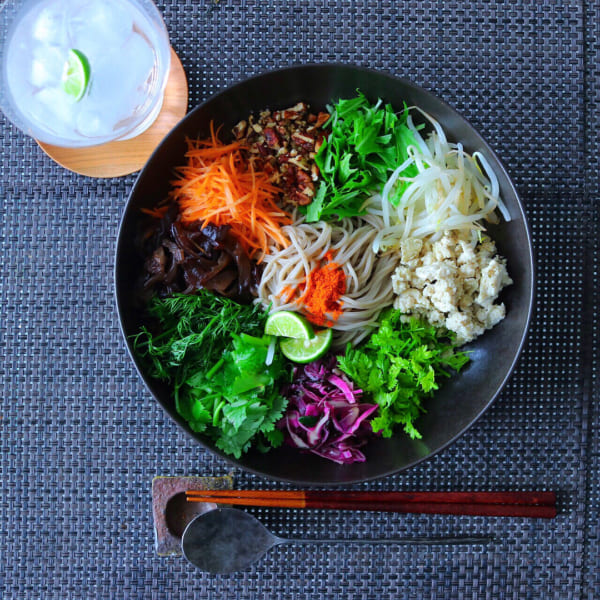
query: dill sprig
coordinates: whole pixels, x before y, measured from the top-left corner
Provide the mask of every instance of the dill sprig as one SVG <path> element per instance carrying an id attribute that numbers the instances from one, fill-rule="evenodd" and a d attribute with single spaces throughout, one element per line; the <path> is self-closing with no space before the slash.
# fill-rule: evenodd
<path id="1" fill-rule="evenodd" d="M 216 295 L 201 289 L 195 295 L 178 294 L 165 298 L 154 297 L 148 307 L 148 315 L 155 325 L 154 327 L 143 326 L 133 340 L 134 350 L 147 367 L 150 376 L 158 379 L 172 381 L 177 388 L 186 380 L 188 373 L 203 370 L 207 371 L 222 357 L 223 353 L 231 344 L 232 335 L 244 332 L 250 335 L 262 335 L 267 314 L 260 306 L 242 305 L 232 300 Z"/>

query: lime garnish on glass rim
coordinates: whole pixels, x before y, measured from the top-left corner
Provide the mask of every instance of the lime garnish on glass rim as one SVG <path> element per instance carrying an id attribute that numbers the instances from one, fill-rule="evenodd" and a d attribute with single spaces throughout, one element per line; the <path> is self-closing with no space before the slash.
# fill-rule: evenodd
<path id="1" fill-rule="evenodd" d="M 283 311 L 271 314 L 268 318 L 265 324 L 265 334 L 269 335 L 306 340 L 313 338 L 315 335 L 312 326 L 306 318 L 299 314 L 293 312 Z"/>
<path id="2" fill-rule="evenodd" d="M 67 60 L 64 65 L 62 77 L 62 89 L 67 94 L 75 101 L 79 101 L 84 95 L 87 89 L 89 82 L 91 69 L 88 59 L 80 50 L 70 48 Z"/>
<path id="3" fill-rule="evenodd" d="M 280 348 L 283 354 L 290 360 L 297 363 L 309 363 L 319 358 L 325 354 L 331 345 L 332 339 L 332 329 L 325 329 L 320 331 L 312 338 L 307 340 L 288 338 L 280 340 Z"/>

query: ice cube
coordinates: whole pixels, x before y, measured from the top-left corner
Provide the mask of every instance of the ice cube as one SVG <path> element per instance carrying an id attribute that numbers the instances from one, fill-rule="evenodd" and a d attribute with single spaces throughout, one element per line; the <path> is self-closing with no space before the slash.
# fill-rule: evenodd
<path id="1" fill-rule="evenodd" d="M 151 74 L 154 63 L 154 53 L 144 38 L 137 33 L 133 33 L 122 48 L 116 53 L 107 51 L 92 65 L 89 91 L 84 99 L 86 114 L 98 116 L 99 121 L 92 121 L 96 117 L 90 116 L 90 123 L 86 123 L 83 111 L 78 122 L 78 128 L 85 135 L 97 135 L 93 132 L 102 130 L 105 136 L 113 129 L 117 129 L 126 121 L 134 116 L 137 109 L 146 102 L 148 92 L 146 83 Z"/>
<path id="2" fill-rule="evenodd" d="M 127 61 L 127 66 L 133 86 L 145 92 L 146 88 L 146 84 L 154 66 L 155 60 L 155 55 L 153 50 L 142 36 L 135 32 L 125 44 L 122 51 L 123 60 Z"/>
<path id="3" fill-rule="evenodd" d="M 107 121 L 107 115 L 102 113 L 98 108 L 89 108 L 81 111 L 77 117 L 77 130 L 83 135 L 91 138 L 95 138 L 107 136 L 112 133 L 112 124 Z"/>
<path id="4" fill-rule="evenodd" d="M 36 46 L 33 50 L 33 56 L 29 81 L 35 87 L 50 87 L 59 85 L 61 81 L 64 68 L 67 57 L 65 50 L 55 46 Z"/>
<path id="5" fill-rule="evenodd" d="M 132 85 L 127 66 L 127 62 L 123 60 L 115 62 L 105 58 L 98 61 L 92 71 L 89 94 L 89 98 L 93 102 L 101 104 L 107 103 L 118 103 L 122 96 L 127 95 Z"/>
<path id="6" fill-rule="evenodd" d="M 36 40 L 49 45 L 62 43 L 66 39 L 67 33 L 65 15 L 65 4 L 55 2 L 52 5 L 42 8 L 32 24 L 32 37 Z"/>
<path id="7" fill-rule="evenodd" d="M 30 81 L 29 82 L 33 56 L 29 48 L 16 48 L 9 45 L 5 62 L 6 68 L 6 75 L 8 86 L 14 99 L 20 102 L 20 97 L 30 93 L 32 88 Z"/>
<path id="8" fill-rule="evenodd" d="M 123 3 L 112 0 L 89 0 L 82 3 L 73 13 L 68 25 L 72 46 L 82 51 L 92 63 L 107 54 L 113 54 L 115 60 L 120 60 L 119 51 L 133 32 L 133 19 L 130 9 Z"/>
<path id="9" fill-rule="evenodd" d="M 66 95 L 60 88 L 48 87 L 40 90 L 32 96 L 32 101 L 28 106 L 29 112 L 29 116 L 48 129 L 54 131 L 57 135 L 72 136 L 73 130 L 76 107 L 68 95 Z"/>
<path id="10" fill-rule="evenodd" d="M 128 117 L 132 111 L 129 99 L 132 93 L 132 84 L 129 77 L 127 67 L 127 61 L 112 62 L 106 58 L 98 60 L 93 70 L 88 93 L 85 99 L 85 108 L 100 114 L 103 122 L 108 127 L 113 128 L 120 120 Z"/>

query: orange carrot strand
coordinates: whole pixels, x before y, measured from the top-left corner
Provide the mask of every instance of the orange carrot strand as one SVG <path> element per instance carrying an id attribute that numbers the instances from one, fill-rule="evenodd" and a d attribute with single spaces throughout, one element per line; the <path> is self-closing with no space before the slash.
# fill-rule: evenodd
<path id="1" fill-rule="evenodd" d="M 176 170 L 176 178 L 173 182 L 172 197 L 178 202 L 184 223 L 199 220 L 206 226 L 209 222 L 219 226 L 227 223 L 248 254 L 262 260 L 271 242 L 284 248 L 290 244 L 281 227 L 291 223 L 291 216 L 276 205 L 275 198 L 279 190 L 271 184 L 266 173 L 257 170 L 245 159 L 240 142 L 224 144 L 219 140 L 219 130 L 210 122 L 210 138 L 202 140 L 187 140 L 188 150 L 186 154 L 189 163 Z"/>

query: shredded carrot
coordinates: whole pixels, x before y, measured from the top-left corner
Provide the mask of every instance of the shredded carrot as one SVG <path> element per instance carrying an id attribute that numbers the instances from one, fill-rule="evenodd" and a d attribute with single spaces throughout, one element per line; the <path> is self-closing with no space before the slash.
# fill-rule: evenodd
<path id="1" fill-rule="evenodd" d="M 255 171 L 253 165 L 248 163 L 243 154 L 243 146 L 238 142 L 222 144 L 212 122 L 210 128 L 210 138 L 202 140 L 188 140 L 187 164 L 177 169 L 178 178 L 172 182 L 172 196 L 179 204 L 182 222 L 202 221 L 203 228 L 210 224 L 219 226 L 228 225 L 250 257 L 261 262 L 271 241 L 282 247 L 287 247 L 290 243 L 281 228 L 291 223 L 290 215 L 278 207 L 274 199 L 280 190 L 269 182 L 267 174 L 261 171 Z"/>
<path id="2" fill-rule="evenodd" d="M 151 209 L 143 208 L 140 211 L 144 213 L 156 218 L 162 219 L 165 215 L 167 213 L 168 207 L 169 206 L 164 206 L 160 207 L 156 207 Z"/>

